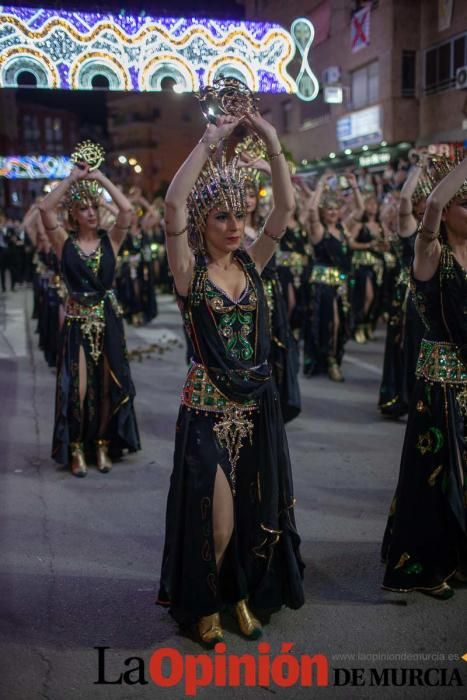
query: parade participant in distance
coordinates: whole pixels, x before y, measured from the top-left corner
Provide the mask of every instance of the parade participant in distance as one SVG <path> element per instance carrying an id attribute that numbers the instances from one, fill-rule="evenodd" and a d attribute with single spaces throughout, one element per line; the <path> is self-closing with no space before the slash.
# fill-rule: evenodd
<path id="1" fill-rule="evenodd" d="M 88 454 L 95 456 L 99 472 L 108 472 L 112 466 L 108 446 L 117 452 L 124 448 L 134 452 L 140 448 L 137 424 L 133 407 L 134 390 L 129 367 L 121 313 L 113 289 L 116 256 L 129 227 L 132 208 L 126 197 L 98 169 L 89 174 L 89 165 L 81 163 L 73 168 L 72 173 L 44 198 L 39 205 L 45 230 L 61 262 L 61 271 L 67 290 L 66 315 L 58 364 L 55 422 L 52 457 L 59 463 L 69 463 L 73 474 L 82 478 L 87 472 L 86 458 Z M 102 186 L 108 191 L 119 211 L 115 224 L 109 232 L 99 229 L 98 206 Z M 68 232 L 58 219 L 56 209 L 65 200 L 68 213 Z"/>

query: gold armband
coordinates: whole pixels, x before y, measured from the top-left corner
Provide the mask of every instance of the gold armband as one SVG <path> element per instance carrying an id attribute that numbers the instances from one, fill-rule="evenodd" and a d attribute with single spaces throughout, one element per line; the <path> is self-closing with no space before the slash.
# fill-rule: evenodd
<path id="1" fill-rule="evenodd" d="M 278 152 L 273 154 L 269 154 L 268 152 L 267 156 L 269 160 L 270 161 L 283 155 L 283 151 L 282 149 Z"/>
<path id="2" fill-rule="evenodd" d="M 166 230 L 165 233 L 168 238 L 178 237 L 179 236 L 187 232 L 188 230 L 188 223 L 181 231 L 177 232 L 170 232 Z"/>
<path id="3" fill-rule="evenodd" d="M 417 227 L 417 235 L 423 240 L 430 242 L 436 240 L 439 236 L 440 233 L 439 230 L 437 232 L 433 232 L 429 230 L 424 226 L 422 220 Z"/>

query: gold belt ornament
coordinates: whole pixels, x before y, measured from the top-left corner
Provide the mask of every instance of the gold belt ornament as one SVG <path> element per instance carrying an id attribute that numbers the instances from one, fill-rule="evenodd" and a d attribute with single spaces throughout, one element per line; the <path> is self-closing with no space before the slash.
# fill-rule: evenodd
<path id="1" fill-rule="evenodd" d="M 339 286 L 345 284 L 347 280 L 347 274 L 342 272 L 337 268 L 333 267 L 329 267 L 322 265 L 315 265 L 312 270 L 309 281 L 310 283 L 325 284 L 332 286 Z"/>
<path id="2" fill-rule="evenodd" d="M 353 266 L 356 270 L 360 267 L 370 267 L 374 269 L 376 276 L 376 285 L 381 286 L 383 282 L 384 268 L 383 260 L 369 250 L 357 250 L 353 252 L 352 262 Z"/>
<path id="3" fill-rule="evenodd" d="M 193 410 L 218 414 L 218 419 L 213 428 L 220 447 L 227 449 L 231 469 L 230 476 L 233 492 L 235 496 L 236 468 L 242 446 L 245 439 L 249 439 L 251 444 L 254 425 L 251 419 L 251 413 L 259 409 L 256 401 L 249 401 L 244 404 L 237 404 L 224 397 L 210 380 L 206 368 L 199 364 L 193 364 L 187 375 L 182 395 L 182 404 Z"/>
<path id="4" fill-rule="evenodd" d="M 69 297 L 66 302 L 65 317 L 68 319 L 79 322 L 83 335 L 88 339 L 90 346 L 90 352 L 93 359 L 96 363 L 98 362 L 103 350 L 105 323 L 105 297 L 96 304 L 89 306 L 80 303 L 73 298 Z M 117 316 L 121 316 L 122 312 L 113 290 L 107 290 L 106 296 L 110 301 Z"/>
<path id="5" fill-rule="evenodd" d="M 449 384 L 460 385 L 467 385 L 467 368 L 464 364 L 460 355 L 458 346 L 453 343 L 432 341 L 423 339 L 421 345 L 416 370 L 416 376 L 430 381 Z"/>
<path id="6" fill-rule="evenodd" d="M 307 256 L 293 251 L 280 251 L 280 250 L 276 252 L 276 264 L 281 266 L 292 267 L 299 267 L 303 269 L 307 262 Z"/>

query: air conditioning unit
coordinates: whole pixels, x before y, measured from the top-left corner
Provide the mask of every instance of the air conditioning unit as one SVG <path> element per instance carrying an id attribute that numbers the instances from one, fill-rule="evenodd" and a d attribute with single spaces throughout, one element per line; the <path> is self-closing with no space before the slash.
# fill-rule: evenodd
<path id="1" fill-rule="evenodd" d="M 467 89 L 467 66 L 465 66 L 457 69 L 456 74 L 456 89 Z"/>
<path id="2" fill-rule="evenodd" d="M 339 66 L 331 66 L 323 71 L 323 83 L 324 85 L 339 83 L 341 78 L 341 70 Z"/>

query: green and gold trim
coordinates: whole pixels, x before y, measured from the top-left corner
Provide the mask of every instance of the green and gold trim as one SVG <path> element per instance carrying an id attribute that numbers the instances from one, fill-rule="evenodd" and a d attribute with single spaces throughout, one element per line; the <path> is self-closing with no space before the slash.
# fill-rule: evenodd
<path id="1" fill-rule="evenodd" d="M 467 384 L 467 368 L 464 364 L 460 355 L 458 346 L 454 343 L 434 341 L 423 339 L 421 345 L 416 370 L 416 376 L 431 381 L 441 383 L 459 385 Z"/>

